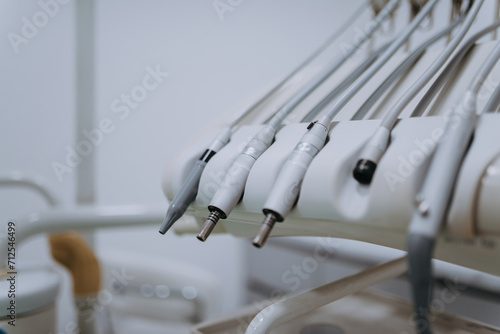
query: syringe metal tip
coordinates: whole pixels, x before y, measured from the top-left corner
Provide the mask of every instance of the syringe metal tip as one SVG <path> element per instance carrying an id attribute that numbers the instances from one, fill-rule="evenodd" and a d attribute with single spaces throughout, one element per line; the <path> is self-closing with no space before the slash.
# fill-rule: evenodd
<path id="1" fill-rule="evenodd" d="M 258 233 L 254 239 L 252 243 L 255 247 L 259 248 L 263 247 L 263 246 L 271 232 L 277 220 L 277 216 L 273 213 L 267 213 Z"/>
<path id="2" fill-rule="evenodd" d="M 369 185 L 371 182 L 376 169 L 377 165 L 375 162 L 368 160 L 364 159 L 360 159 L 357 163 L 356 166 L 353 171 L 353 177 L 361 184 L 365 185 Z"/>
<path id="3" fill-rule="evenodd" d="M 204 242 L 209 236 L 219 220 L 220 220 L 222 216 L 220 212 L 218 211 L 212 211 L 206 220 L 202 227 L 202 229 L 198 235 L 196 236 L 199 240 Z"/>

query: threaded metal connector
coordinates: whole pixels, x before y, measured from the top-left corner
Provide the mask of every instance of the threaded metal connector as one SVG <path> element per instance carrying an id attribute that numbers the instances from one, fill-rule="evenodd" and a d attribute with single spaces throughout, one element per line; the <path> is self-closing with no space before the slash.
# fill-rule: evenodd
<path id="1" fill-rule="evenodd" d="M 222 216 L 221 212 L 215 210 L 210 213 L 210 214 L 203 225 L 202 229 L 198 235 L 196 236 L 199 240 L 204 242 L 209 236 L 219 220 L 220 220 Z"/>

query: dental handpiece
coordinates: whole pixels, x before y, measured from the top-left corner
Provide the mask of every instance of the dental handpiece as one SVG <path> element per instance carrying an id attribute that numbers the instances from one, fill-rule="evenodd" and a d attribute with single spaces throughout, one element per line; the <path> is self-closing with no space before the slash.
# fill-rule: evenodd
<path id="1" fill-rule="evenodd" d="M 319 121 L 310 123 L 307 128 L 308 132 L 302 137 L 280 171 L 278 178 L 275 182 L 266 202 L 263 211 L 266 217 L 257 235 L 253 241 L 253 245 L 259 248 L 263 246 L 273 227 L 276 222 L 282 222 L 291 210 L 297 199 L 302 181 L 304 177 L 308 167 L 318 152 L 322 149 L 325 144 L 331 121 L 331 119 L 325 114 Z"/>
<path id="2" fill-rule="evenodd" d="M 301 184 L 307 170 L 314 157 L 325 144 L 330 125 L 333 119 L 351 99 L 378 71 L 408 39 L 435 5 L 438 0 L 430 0 L 415 18 L 390 45 L 368 70 L 363 73 L 360 77 L 337 98 L 334 103 L 324 116 L 318 122 L 312 123 L 308 126 L 308 131 L 303 136 L 283 166 L 266 201 L 263 210 L 265 218 L 258 233 L 253 241 L 253 245 L 259 248 L 263 246 L 276 222 L 282 222 L 290 211 L 297 200 Z"/>
<path id="3" fill-rule="evenodd" d="M 480 0 L 474 2 L 457 34 L 440 54 L 426 70 L 398 100 L 382 120 L 381 124 L 375 131 L 368 141 L 364 146 L 356 165 L 353 170 L 353 177 L 361 184 L 367 185 L 370 184 L 378 164 L 378 163 L 389 145 L 391 130 L 395 125 L 400 114 L 413 99 L 425 86 L 446 62 L 462 40 L 472 24 L 484 0 Z"/>
<path id="4" fill-rule="evenodd" d="M 205 241 L 208 237 L 220 219 L 226 219 L 241 198 L 249 173 L 255 162 L 260 156 L 271 144 L 275 135 L 276 129 L 270 125 L 266 125 L 257 135 L 253 137 L 229 168 L 219 188 L 212 199 L 208 207 L 210 214 L 203 225 L 201 230 L 197 237 L 200 241 Z"/>
<path id="5" fill-rule="evenodd" d="M 416 323 L 420 324 L 419 333 L 432 334 L 429 318 L 429 310 L 432 291 L 432 274 L 431 261 L 437 236 L 445 224 L 456 180 L 463 160 L 472 138 L 477 118 L 477 93 L 488 73 L 490 73 L 500 57 L 500 41 L 495 47 L 481 67 L 460 102 L 454 109 L 448 120 L 443 137 L 437 147 L 433 156 L 421 189 L 416 199 L 416 207 L 409 226 L 407 243 L 409 267 L 409 275 L 412 288 L 413 301 L 416 314 Z"/>
<path id="6" fill-rule="evenodd" d="M 220 219 L 226 219 L 237 204 L 243 193 L 247 178 L 256 160 L 268 149 L 272 142 L 276 132 L 286 116 L 321 84 L 352 56 L 363 43 L 373 35 L 382 22 L 396 7 L 399 0 L 392 0 L 379 14 L 374 20 L 374 23 L 364 37 L 357 41 L 354 47 L 341 57 L 336 59 L 323 71 L 311 81 L 278 110 L 268 124 L 253 138 L 250 141 L 228 170 L 218 190 L 212 199 L 208 207 L 210 214 L 197 237 L 201 241 L 205 241 L 208 237 Z M 375 57 L 371 56 L 361 65 L 367 67 L 372 63 Z M 354 80 L 352 76 L 348 76 L 347 80 Z M 334 98 L 331 95 L 327 98 Z"/>

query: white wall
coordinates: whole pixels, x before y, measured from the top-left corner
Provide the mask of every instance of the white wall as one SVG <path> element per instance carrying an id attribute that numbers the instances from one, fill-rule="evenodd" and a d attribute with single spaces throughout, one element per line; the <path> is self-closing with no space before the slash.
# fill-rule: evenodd
<path id="1" fill-rule="evenodd" d="M 163 1 L 103 0 L 97 1 L 96 44 L 96 122 L 106 117 L 113 120 L 115 128 L 95 150 L 97 186 L 97 203 L 102 204 L 122 204 L 137 203 L 154 206 L 167 206 L 160 184 L 162 170 L 170 162 L 179 146 L 214 117 L 258 91 L 262 85 L 289 72 L 341 24 L 334 17 L 352 10 L 339 1 L 242 1 L 220 18 L 211 1 Z M 31 21 L 40 8 L 37 0 L 0 0 L 0 87 L 2 99 L 2 110 L 0 114 L 0 173 L 16 170 L 42 177 L 67 206 L 75 202 L 75 173 L 63 175 L 63 182 L 59 181 L 51 166 L 54 161 L 64 163 L 67 145 L 75 146 L 74 114 L 75 110 L 74 33 L 75 1 L 61 5 L 57 13 L 16 51 L 9 39 L 9 33 L 22 34 L 23 16 Z M 97 244 L 100 251 L 115 249 L 182 260 L 207 269 L 216 275 L 226 290 L 223 311 L 230 311 L 242 302 L 244 265 L 241 261 L 241 240 L 228 236 L 214 236 L 204 245 L 193 237 L 161 236 L 154 227 L 98 232 Z M 148 66 L 154 68 L 158 65 L 170 75 L 123 121 L 111 109 L 110 104 L 123 93 L 129 94 L 133 87 L 141 84 Z M 0 218 L 4 221 L 32 211 L 45 209 L 45 204 L 34 195 L 22 190 L 0 190 Z M 20 250 L 20 261 L 50 261 L 45 239 L 40 237 L 27 242 Z"/>

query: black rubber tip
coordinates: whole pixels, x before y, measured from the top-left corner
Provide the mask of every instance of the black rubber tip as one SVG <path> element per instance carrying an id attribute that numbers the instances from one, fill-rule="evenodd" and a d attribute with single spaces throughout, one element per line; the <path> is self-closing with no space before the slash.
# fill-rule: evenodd
<path id="1" fill-rule="evenodd" d="M 375 162 L 368 160 L 362 159 L 357 162 L 356 166 L 353 171 L 353 177 L 361 184 L 365 185 L 369 185 L 371 182 L 376 169 L 377 165 Z"/>

